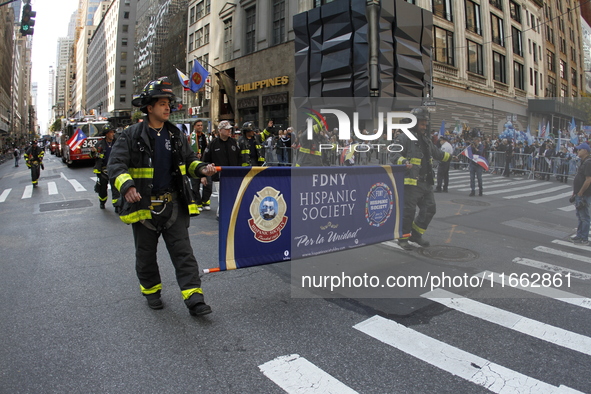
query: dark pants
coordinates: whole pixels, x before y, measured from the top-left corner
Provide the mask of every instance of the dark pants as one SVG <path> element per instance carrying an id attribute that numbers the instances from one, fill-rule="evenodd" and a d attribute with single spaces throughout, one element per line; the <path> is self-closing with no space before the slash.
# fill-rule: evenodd
<path id="1" fill-rule="evenodd" d="M 482 193 L 483 189 L 482 182 L 482 177 L 483 167 L 479 165 L 470 164 L 469 168 L 470 172 L 470 183 L 471 191 L 475 193 L 475 178 L 477 179 L 478 183 L 479 192 Z"/>
<path id="2" fill-rule="evenodd" d="M 448 188 L 449 178 L 450 162 L 448 161 L 446 162 L 440 162 L 438 166 L 437 173 L 437 183 L 436 190 L 440 191 L 442 190 L 446 192 Z"/>
<path id="3" fill-rule="evenodd" d="M 31 170 L 31 176 L 33 186 L 38 184 L 38 180 L 40 176 L 40 165 L 38 164 L 32 164 L 30 168 Z"/>
<path id="4" fill-rule="evenodd" d="M 103 172 L 96 175 L 99 179 L 99 192 L 98 192 L 100 203 L 106 203 L 108 196 L 108 188 L 109 180 L 107 175 Z M 111 189 L 112 199 L 113 206 L 117 206 L 120 197 L 120 193 L 115 186 L 111 185 Z"/>
<path id="5" fill-rule="evenodd" d="M 189 237 L 188 230 L 190 219 L 186 206 L 179 204 L 178 209 L 178 216 L 175 222 L 161 233 L 164 240 L 176 273 L 176 278 L 186 304 L 190 308 L 200 302 L 204 302 L 198 264 L 194 256 Z M 153 230 L 138 222 L 132 224 L 136 251 L 136 272 L 144 295 L 149 298 L 159 296 L 160 290 L 154 292 L 150 289 L 161 288 L 161 279 L 157 259 L 157 246 L 160 233 Z"/>
<path id="6" fill-rule="evenodd" d="M 207 177 L 207 185 L 203 185 L 203 192 L 201 192 L 201 179 L 191 179 L 191 183 L 193 191 L 195 195 L 197 206 L 201 207 L 210 201 L 210 199 L 212 192 L 212 186 L 213 182 L 211 177 Z"/>
<path id="7" fill-rule="evenodd" d="M 511 158 L 509 157 L 508 156 L 505 160 L 505 166 L 503 175 L 506 177 L 509 177 L 510 175 L 510 170 Z"/>
<path id="8" fill-rule="evenodd" d="M 404 203 L 403 226 L 403 238 L 407 237 L 412 233 L 422 235 L 426 230 L 436 212 L 436 205 L 433 192 L 433 186 L 425 182 L 419 181 L 417 186 L 409 185 L 405 185 L 404 190 Z M 416 210 L 418 206 L 419 211 L 415 219 Z"/>

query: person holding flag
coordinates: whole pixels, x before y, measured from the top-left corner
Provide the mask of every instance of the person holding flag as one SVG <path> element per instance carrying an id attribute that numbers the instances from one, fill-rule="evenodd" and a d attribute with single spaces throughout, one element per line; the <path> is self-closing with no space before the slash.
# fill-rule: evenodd
<path id="1" fill-rule="evenodd" d="M 479 190 L 479 196 L 483 196 L 482 174 L 483 170 L 488 170 L 488 163 L 484 155 L 484 147 L 481 143 L 480 137 L 476 137 L 464 150 L 461 154 L 469 158 L 470 162 L 469 168 L 470 172 L 470 182 L 471 192 L 468 196 L 475 196 L 475 184 L 477 178 Z"/>

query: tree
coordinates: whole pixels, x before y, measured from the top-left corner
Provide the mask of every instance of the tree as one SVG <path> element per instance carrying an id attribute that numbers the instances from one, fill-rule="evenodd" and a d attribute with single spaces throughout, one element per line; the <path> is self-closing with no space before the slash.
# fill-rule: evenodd
<path id="1" fill-rule="evenodd" d="M 139 111 L 135 111 L 132 115 L 132 119 L 133 123 L 137 123 L 139 119 L 141 119 L 145 114 L 143 112 Z"/>
<path id="2" fill-rule="evenodd" d="M 56 118 L 56 119 L 50 127 L 49 130 L 52 131 L 60 131 L 61 129 L 61 119 L 63 118 Z"/>

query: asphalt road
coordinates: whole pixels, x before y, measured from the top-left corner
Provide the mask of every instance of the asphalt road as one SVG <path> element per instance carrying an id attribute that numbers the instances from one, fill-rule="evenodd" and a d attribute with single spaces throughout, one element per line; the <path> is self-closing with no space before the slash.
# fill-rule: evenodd
<path id="1" fill-rule="evenodd" d="M 164 245 L 159 252 L 165 309 L 150 311 L 140 293 L 134 270 L 134 250 L 130 226 L 121 223 L 111 208 L 99 210 L 90 166 L 66 167 L 59 159 L 48 155 L 38 188 L 27 194 L 30 177 L 25 165 L 15 168 L 8 162 L 0 165 L 0 243 L 1 247 L 0 392 L 13 393 L 291 393 L 413 393 L 548 392 L 571 389 L 591 393 L 591 334 L 590 247 L 575 247 L 567 241 L 577 222 L 564 194 L 569 188 L 545 192 L 564 184 L 486 175 L 484 197 L 468 197 L 466 172 L 453 172 L 449 193 L 437 194 L 438 212 L 426 235 L 433 247 L 406 252 L 390 242 L 304 260 L 203 275 L 203 288 L 214 313 L 201 318 L 190 317 L 184 305 Z M 430 278 L 422 286 L 412 285 L 405 287 L 301 288 L 301 275 L 362 276 L 366 274 L 384 280 L 389 276 Z M 191 220 L 190 235 L 201 268 L 217 268 L 218 232 L 214 209 Z M 538 274 L 540 287 L 516 288 L 515 276 L 534 280 Z M 466 286 L 456 278 L 484 276 L 476 287 Z M 451 286 L 432 286 L 434 278 L 455 278 Z M 562 279 L 561 293 L 550 293 L 543 284 L 555 284 Z"/>

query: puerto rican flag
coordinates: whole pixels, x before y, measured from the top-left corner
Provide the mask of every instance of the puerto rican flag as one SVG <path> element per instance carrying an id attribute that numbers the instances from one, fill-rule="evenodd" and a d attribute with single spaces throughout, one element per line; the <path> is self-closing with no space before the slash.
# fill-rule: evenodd
<path id="1" fill-rule="evenodd" d="M 74 134 L 67 142 L 67 143 L 71 150 L 75 150 L 88 138 L 83 131 L 79 128 L 77 128 L 75 133 Z"/>
<path id="2" fill-rule="evenodd" d="M 481 166 L 487 171 L 489 170 L 489 165 L 487 160 L 483 157 L 479 155 L 475 154 L 472 153 L 472 151 L 471 146 L 468 146 L 461 154 L 467 157 L 476 163 Z"/>

